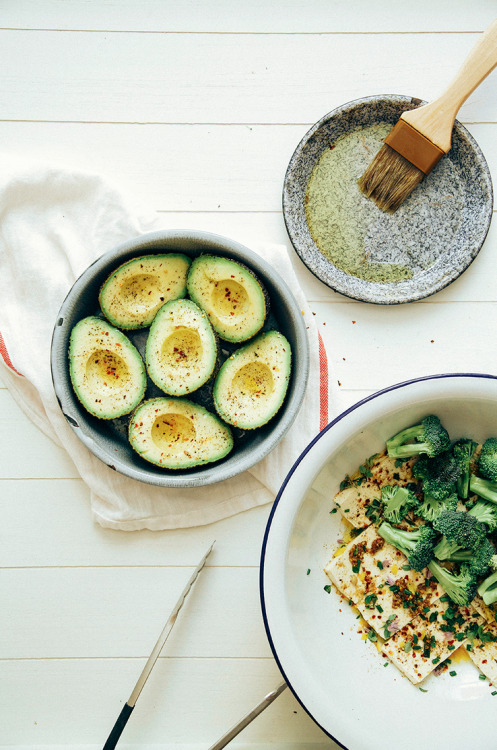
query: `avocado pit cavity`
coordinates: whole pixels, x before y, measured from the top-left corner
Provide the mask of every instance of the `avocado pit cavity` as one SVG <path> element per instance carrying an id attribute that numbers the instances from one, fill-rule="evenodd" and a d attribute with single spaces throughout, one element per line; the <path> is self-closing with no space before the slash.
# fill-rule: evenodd
<path id="1" fill-rule="evenodd" d="M 265 398 L 273 392 L 274 382 L 273 377 L 270 369 L 265 363 L 254 361 L 241 367 L 236 373 L 232 382 L 232 390 L 240 397 L 246 396 L 250 398 Z"/>
<path id="2" fill-rule="evenodd" d="M 160 303 L 165 301 L 164 293 L 160 288 L 158 275 L 136 275 L 131 277 L 122 285 L 120 294 L 122 300 L 123 306 L 131 310 L 136 314 L 149 311 L 155 308 Z"/>
<path id="3" fill-rule="evenodd" d="M 168 412 L 157 418 L 151 430 L 151 437 L 154 443 L 161 450 L 174 444 L 187 442 L 196 440 L 196 432 L 192 420 L 184 415 L 176 413 Z"/>
<path id="4" fill-rule="evenodd" d="M 248 294 L 242 285 L 231 279 L 226 279 L 216 283 L 212 291 L 211 299 L 212 307 L 216 315 L 220 318 L 224 318 L 236 316 L 243 316 L 247 311 L 249 304 Z"/>
<path id="5" fill-rule="evenodd" d="M 126 388 L 130 377 L 129 369 L 122 357 L 106 350 L 99 350 L 92 353 L 87 362 L 86 371 L 86 376 L 91 387 L 97 390 L 102 386 L 106 387 L 113 391 L 119 391 Z"/>
<path id="6" fill-rule="evenodd" d="M 202 359 L 203 349 L 201 339 L 197 331 L 180 325 L 172 334 L 165 339 L 161 349 L 161 358 L 164 365 L 169 367 L 188 368 L 197 366 Z"/>

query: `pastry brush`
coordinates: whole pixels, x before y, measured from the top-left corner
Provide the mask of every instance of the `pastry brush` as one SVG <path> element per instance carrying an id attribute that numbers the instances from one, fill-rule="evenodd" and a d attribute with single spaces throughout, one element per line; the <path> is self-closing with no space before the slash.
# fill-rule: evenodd
<path id="1" fill-rule="evenodd" d="M 384 211 L 393 212 L 399 207 L 421 181 L 450 149 L 455 116 L 463 103 L 497 64 L 497 19 L 487 28 L 471 51 L 455 78 L 441 95 L 430 103 L 404 113 L 384 140 L 384 143 L 358 182 L 360 190 Z"/>

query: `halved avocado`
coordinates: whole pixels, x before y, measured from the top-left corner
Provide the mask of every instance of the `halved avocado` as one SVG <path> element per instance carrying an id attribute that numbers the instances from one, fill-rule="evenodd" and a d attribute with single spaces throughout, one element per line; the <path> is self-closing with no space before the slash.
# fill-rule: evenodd
<path id="1" fill-rule="evenodd" d="M 233 439 L 229 427 L 221 422 L 216 416 L 200 406 L 186 399 L 161 397 L 145 401 L 136 409 L 131 418 L 129 429 L 129 438 L 131 446 L 142 458 L 161 467 L 174 470 L 188 468 L 219 460 L 225 457 L 233 448 Z"/>
<path id="2" fill-rule="evenodd" d="M 184 396 L 198 389 L 211 378 L 218 360 L 218 350 L 217 339 L 207 317 L 206 313 L 190 300 L 182 299 L 167 303 L 158 312 L 151 326 L 146 346 L 146 367 L 151 378 L 156 385 L 169 395 Z"/>
<path id="3" fill-rule="evenodd" d="M 245 266 L 231 259 L 218 256 L 202 255 L 195 259 L 190 268 L 187 279 L 188 293 L 192 300 L 206 311 L 214 329 L 222 339 L 232 342 L 246 341 L 260 331 L 265 322 L 268 306 L 268 296 L 259 279 Z"/>
<path id="4" fill-rule="evenodd" d="M 187 296 L 186 279 L 191 260 L 185 255 L 176 253 L 136 257 L 118 267 L 106 280 L 100 290 L 99 301 L 103 313 L 112 324 L 124 329 L 137 329 L 149 326 L 160 308 L 168 301 Z"/>
<path id="5" fill-rule="evenodd" d="M 214 386 L 214 400 L 216 409 L 219 415 L 225 422 L 246 430 L 255 429 L 265 424 L 277 413 L 283 402 L 288 386 L 291 370 L 291 348 L 287 339 L 278 331 L 269 331 L 258 336 L 253 341 L 237 350 L 223 364 L 217 376 Z"/>
<path id="6" fill-rule="evenodd" d="M 138 351 L 124 334 L 101 318 L 91 316 L 83 319 L 76 324 L 71 332 L 69 348 L 69 365 L 71 382 L 76 395 L 86 410 L 96 417 L 103 419 L 112 419 L 130 413 L 144 397 L 146 385 L 146 373 L 143 361 Z"/>

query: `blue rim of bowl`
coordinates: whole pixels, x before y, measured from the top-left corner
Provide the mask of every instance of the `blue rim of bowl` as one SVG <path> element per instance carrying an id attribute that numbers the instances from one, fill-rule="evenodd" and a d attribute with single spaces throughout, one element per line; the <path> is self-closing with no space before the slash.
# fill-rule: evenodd
<path id="1" fill-rule="evenodd" d="M 324 733 L 345 750 L 349 750 L 343 744 L 318 722 L 311 712 L 300 698 L 296 690 L 288 679 L 284 668 L 279 658 L 277 650 L 272 637 L 267 615 L 264 591 L 264 570 L 266 550 L 272 522 L 281 498 L 290 479 L 306 456 L 317 442 L 335 425 L 348 415 L 364 404 L 371 401 L 384 394 L 417 383 L 433 380 L 440 380 L 452 378 L 478 378 L 492 380 L 497 380 L 497 376 L 489 374 L 471 373 L 449 373 L 424 376 L 397 383 L 380 390 L 357 402 L 345 410 L 330 422 L 307 446 L 296 460 L 284 480 L 276 497 L 270 513 L 264 534 L 261 551 L 259 575 L 259 590 L 263 620 L 267 638 L 275 660 L 285 681 L 296 699 L 310 717 Z"/>
<path id="2" fill-rule="evenodd" d="M 319 131 L 326 127 L 331 121 L 368 104 L 375 105 L 384 101 L 401 105 L 407 109 L 427 103 L 414 97 L 396 94 L 379 94 L 353 100 L 336 107 L 317 121 L 306 133 L 297 145 L 288 164 L 283 182 L 282 199 L 283 218 L 288 236 L 298 256 L 314 276 L 334 291 L 352 299 L 373 304 L 394 305 L 417 301 L 437 293 L 451 284 L 469 267 L 478 254 L 487 236 L 492 219 L 494 198 L 491 174 L 483 152 L 471 133 L 457 119 L 454 126 L 460 135 L 470 145 L 481 168 L 481 174 L 488 196 L 484 221 L 478 224 L 477 239 L 472 244 L 464 263 L 451 274 L 443 273 L 439 281 L 428 288 L 402 292 L 402 286 L 398 286 L 396 294 L 394 292 L 395 285 L 388 285 L 372 282 L 363 282 L 341 270 L 323 256 L 315 244 L 307 226 L 307 221 L 295 217 L 303 212 L 299 209 L 292 209 L 292 200 L 289 194 L 289 187 L 294 181 L 294 173 L 298 171 L 304 149 Z M 304 227 L 305 238 L 299 238 L 298 225 L 300 221 Z M 384 286 L 389 287 L 385 295 L 380 293 Z M 356 290 L 357 282 L 361 282 L 362 291 Z M 307 256 L 315 254 L 316 262 Z"/>
<path id="3" fill-rule="evenodd" d="M 135 480 L 160 487 L 189 488 L 214 484 L 236 476 L 265 458 L 277 445 L 291 427 L 302 405 L 307 386 L 310 362 L 308 336 L 299 305 L 284 279 L 265 259 L 236 240 L 214 233 L 197 230 L 166 230 L 142 233 L 119 244 L 96 259 L 78 277 L 67 294 L 56 316 L 52 336 L 50 361 L 53 386 L 58 403 L 67 422 L 89 451 L 112 469 Z M 231 250 L 240 254 L 240 261 L 250 266 L 272 285 L 283 290 L 291 310 L 301 352 L 299 369 L 294 367 L 295 388 L 286 398 L 285 411 L 272 431 L 263 437 L 250 453 L 238 459 L 235 465 L 229 458 L 221 463 L 206 464 L 197 468 L 194 472 L 173 474 L 156 472 L 145 463 L 141 468 L 127 467 L 126 462 L 112 454 L 110 450 L 97 442 L 89 430 L 83 429 L 70 413 L 77 401 L 70 384 L 67 371 L 63 378 L 58 375 L 60 364 L 56 357 L 61 356 L 59 339 L 67 335 L 61 328 L 61 323 L 71 306 L 74 295 L 83 290 L 90 274 L 99 274 L 111 262 L 119 262 L 126 253 L 138 253 L 153 249 L 158 253 L 162 241 L 192 241 L 204 244 L 206 252 L 217 252 L 228 257 Z"/>

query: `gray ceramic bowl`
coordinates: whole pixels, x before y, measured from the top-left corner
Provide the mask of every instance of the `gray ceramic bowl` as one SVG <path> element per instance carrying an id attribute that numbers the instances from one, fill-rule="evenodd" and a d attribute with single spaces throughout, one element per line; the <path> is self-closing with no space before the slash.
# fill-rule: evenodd
<path id="1" fill-rule="evenodd" d="M 354 299 L 378 304 L 397 304 L 421 299 L 441 290 L 457 278 L 475 258 L 485 239 L 491 220 L 493 204 L 492 182 L 486 161 L 478 145 L 468 131 L 456 120 L 450 151 L 393 215 L 383 213 L 356 189 L 355 182 L 370 162 L 381 142 L 369 154 L 366 148 L 353 150 L 348 175 L 351 179 L 350 191 L 353 195 L 353 209 L 346 214 L 342 211 L 339 229 L 356 238 L 358 250 L 377 275 L 390 264 L 398 264 L 410 278 L 386 282 L 368 279 L 349 272 L 347 266 L 331 253 L 327 257 L 319 249 L 320 240 L 314 227 L 312 235 L 306 213 L 306 203 L 309 179 L 317 162 L 341 139 L 341 148 L 345 139 L 359 129 L 381 123 L 394 126 L 403 111 L 419 106 L 420 101 L 406 96 L 371 96 L 344 104 L 326 115 L 308 131 L 293 154 L 286 173 L 283 192 L 283 211 L 288 234 L 297 253 L 310 270 L 323 282 L 334 290 Z M 326 206 L 326 185 L 315 189 L 316 199 Z"/>
<path id="2" fill-rule="evenodd" d="M 146 483 L 167 487 L 191 487 L 212 484 L 241 473 L 265 457 L 279 442 L 293 423 L 304 397 L 309 367 L 309 351 L 307 334 L 300 309 L 288 287 L 276 271 L 256 254 L 237 242 L 217 235 L 199 231 L 161 231 L 142 235 L 120 245 L 94 262 L 73 285 L 60 310 L 54 327 L 51 356 L 52 377 L 57 398 L 65 418 L 88 449 L 109 466 L 122 474 Z M 229 456 L 219 462 L 183 471 L 169 471 L 143 461 L 131 448 L 127 439 L 127 424 L 130 417 L 107 421 L 94 418 L 81 405 L 75 396 L 70 381 L 67 356 L 70 333 L 74 325 L 85 316 L 99 313 L 98 294 L 103 281 L 120 264 L 136 256 L 177 250 L 194 258 L 202 253 L 216 254 L 238 260 L 251 268 L 264 284 L 270 297 L 270 311 L 264 329 L 277 328 L 288 338 L 292 347 L 293 359 L 292 375 L 284 404 L 274 418 L 266 426 L 246 433 L 233 427 L 235 447 Z M 148 329 L 126 333 L 143 354 Z M 197 400 L 209 408 L 210 394 L 206 388 L 192 395 L 192 400 Z M 163 395 L 149 380 L 146 397 Z M 221 342 L 227 357 L 231 345 Z"/>

